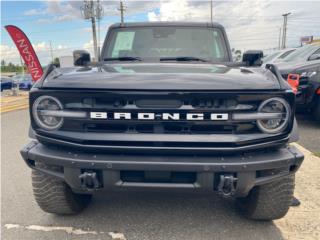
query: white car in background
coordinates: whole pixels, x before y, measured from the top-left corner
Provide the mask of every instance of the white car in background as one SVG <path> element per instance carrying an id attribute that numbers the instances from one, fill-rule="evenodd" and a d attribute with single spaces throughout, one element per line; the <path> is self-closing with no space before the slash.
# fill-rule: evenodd
<path id="1" fill-rule="evenodd" d="M 263 64 L 272 63 L 280 62 L 281 61 L 297 49 L 295 48 L 285 48 L 287 49 L 280 50 L 272 53 L 268 55 L 262 59 L 263 63 Z"/>

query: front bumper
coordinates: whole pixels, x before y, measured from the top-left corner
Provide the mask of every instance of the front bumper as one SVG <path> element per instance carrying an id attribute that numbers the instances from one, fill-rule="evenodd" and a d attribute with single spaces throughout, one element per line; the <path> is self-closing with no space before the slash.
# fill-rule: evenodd
<path id="1" fill-rule="evenodd" d="M 240 196 L 245 196 L 253 186 L 264 184 L 294 173 L 300 166 L 304 157 L 294 146 L 289 146 L 277 149 L 273 149 L 233 155 L 215 156 L 217 155 L 201 156 L 192 155 L 188 156 L 160 155 L 115 154 L 99 153 L 95 154 L 78 151 L 70 151 L 55 147 L 49 147 L 42 144 L 37 141 L 32 141 L 21 150 L 23 158 L 29 167 L 62 179 L 76 192 L 86 192 L 94 190 L 110 190 L 122 188 L 139 188 L 143 187 L 160 188 L 189 189 L 193 191 L 197 191 L 214 192 L 218 184 L 216 176 L 227 173 L 233 175 L 237 179 L 235 195 Z M 149 173 L 158 172 L 193 172 L 196 176 L 195 181 L 191 183 L 151 182 L 125 182 L 121 177 L 121 171 L 144 171 Z M 92 189 L 85 188 L 79 177 L 85 171 L 97 172 L 99 176 L 99 187 Z M 55 166 L 57 170 L 42 169 L 38 163 Z"/>

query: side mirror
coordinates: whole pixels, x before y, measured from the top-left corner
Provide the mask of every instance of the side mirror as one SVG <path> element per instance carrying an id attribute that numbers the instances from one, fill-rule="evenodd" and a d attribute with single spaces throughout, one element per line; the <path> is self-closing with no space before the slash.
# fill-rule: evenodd
<path id="1" fill-rule="evenodd" d="M 243 54 L 243 58 L 242 61 L 246 63 L 247 66 L 260 66 L 262 65 L 263 51 L 259 50 L 248 50 Z"/>
<path id="2" fill-rule="evenodd" d="M 312 54 L 309 58 L 308 60 L 310 61 L 315 60 L 319 60 L 320 58 L 320 54 L 316 53 L 318 54 Z"/>
<path id="3" fill-rule="evenodd" d="M 73 52 L 73 56 L 74 66 L 86 66 L 89 62 L 90 64 L 90 53 L 86 52 L 88 51 L 82 50 L 76 50 L 74 51 Z"/>

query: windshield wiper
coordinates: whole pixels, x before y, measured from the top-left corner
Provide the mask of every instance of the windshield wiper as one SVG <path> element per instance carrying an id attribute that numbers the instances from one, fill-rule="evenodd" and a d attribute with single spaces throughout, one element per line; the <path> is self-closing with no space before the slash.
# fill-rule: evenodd
<path id="1" fill-rule="evenodd" d="M 166 57 L 160 58 L 160 61 L 196 61 L 207 62 L 209 61 L 201 58 L 189 56 L 184 56 L 182 57 Z"/>
<path id="2" fill-rule="evenodd" d="M 142 61 L 141 58 L 137 57 L 125 56 L 127 57 L 123 57 L 109 58 L 104 58 L 104 61 Z"/>

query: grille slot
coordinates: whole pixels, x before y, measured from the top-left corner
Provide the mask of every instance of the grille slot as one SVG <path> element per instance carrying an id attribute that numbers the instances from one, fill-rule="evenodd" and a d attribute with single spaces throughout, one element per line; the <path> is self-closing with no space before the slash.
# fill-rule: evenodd
<path id="1" fill-rule="evenodd" d="M 180 108 L 183 104 L 184 103 L 180 100 L 168 100 L 150 99 L 143 99 L 135 101 L 135 105 L 139 108 L 155 109 L 156 108 L 165 108 L 172 109 L 172 108 L 176 109 Z"/>
<path id="2" fill-rule="evenodd" d="M 211 110 L 227 111 L 236 110 L 255 110 L 257 106 L 256 102 L 249 99 L 248 104 L 243 104 L 234 98 L 216 98 L 208 97 L 204 98 L 180 99 L 152 99 L 132 97 L 127 99 L 123 98 L 105 97 L 98 97 L 94 98 L 84 98 L 79 102 L 69 102 L 65 103 L 65 108 L 70 110 L 75 109 L 95 109 L 99 110 L 106 109 L 169 109 L 191 109 L 198 110 L 196 109 L 206 110 L 204 109 Z"/>
<path id="3" fill-rule="evenodd" d="M 127 132 L 129 127 L 124 124 L 112 124 L 94 123 L 88 123 L 90 124 L 85 124 L 84 129 L 85 131 L 92 132 L 103 132 L 116 133 Z"/>
<path id="4" fill-rule="evenodd" d="M 236 109 L 238 104 L 236 100 L 232 99 L 223 99 L 215 98 L 217 99 L 208 98 L 206 99 L 194 99 L 191 103 L 191 104 L 194 108 L 198 108 L 217 109 Z"/>
<path id="5" fill-rule="evenodd" d="M 254 124 L 242 123 L 226 125 L 202 124 L 180 124 L 164 123 L 154 124 L 150 123 L 146 124 L 131 124 L 101 123 L 86 123 L 84 124 L 78 124 L 72 125 L 70 123 L 68 127 L 66 125 L 61 129 L 69 131 L 95 132 L 118 133 L 132 133 L 136 134 L 141 133 L 147 133 L 180 134 L 223 134 L 242 133 L 246 133 L 253 132 L 258 130 Z"/>

